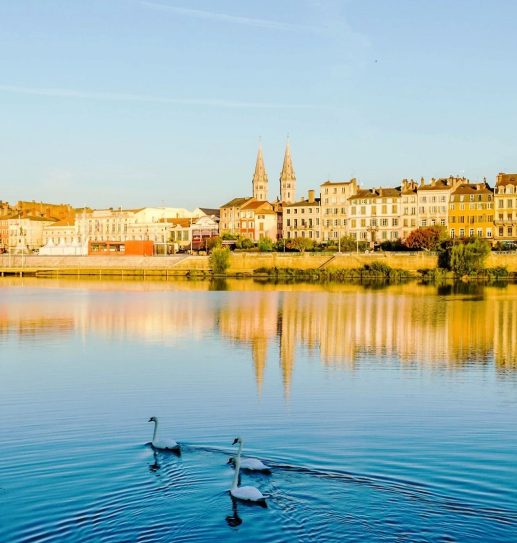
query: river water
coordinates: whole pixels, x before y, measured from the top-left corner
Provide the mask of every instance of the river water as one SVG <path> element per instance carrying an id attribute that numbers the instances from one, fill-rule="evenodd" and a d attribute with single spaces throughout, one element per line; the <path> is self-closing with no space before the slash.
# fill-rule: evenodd
<path id="1" fill-rule="evenodd" d="M 87 541 L 390 542 L 517 541 L 517 286 L 493 287 L 474 286 L 438 287 L 413 284 L 388 286 L 334 285 L 262 285 L 248 280 L 219 283 L 2 279 L 0 285 L 0 542 Z M 234 469 L 226 463 L 236 436 L 244 439 L 244 455 L 258 457 L 271 466 L 271 475 L 242 473 L 241 484 L 257 486 L 267 497 L 267 508 L 232 502 L 228 493 Z M 177 439 L 182 447 L 181 456 L 152 450 L 150 415 L 160 418 L 160 436 Z"/>

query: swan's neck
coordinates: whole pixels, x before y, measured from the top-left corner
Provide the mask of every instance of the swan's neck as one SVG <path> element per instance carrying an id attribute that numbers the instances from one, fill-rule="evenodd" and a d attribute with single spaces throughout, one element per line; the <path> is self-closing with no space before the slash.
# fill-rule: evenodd
<path id="1" fill-rule="evenodd" d="M 153 443 L 156 439 L 158 426 L 158 421 L 154 421 L 155 426 L 154 427 L 154 431 L 152 441 Z"/>
<path id="2" fill-rule="evenodd" d="M 242 441 L 239 446 L 238 452 L 236 457 L 235 460 L 235 470 L 234 477 L 231 489 L 236 489 L 238 486 L 239 477 L 240 469 L 240 460 L 242 448 Z"/>

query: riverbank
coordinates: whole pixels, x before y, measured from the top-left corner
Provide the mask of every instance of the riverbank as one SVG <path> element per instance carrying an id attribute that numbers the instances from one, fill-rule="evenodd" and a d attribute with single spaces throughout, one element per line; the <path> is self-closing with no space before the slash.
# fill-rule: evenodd
<path id="1" fill-rule="evenodd" d="M 205 256 L 177 255 L 160 257 L 84 256 L 14 256 L 0 255 L 0 276 L 12 275 L 46 277 L 74 275 L 114 276 L 123 277 L 166 277 L 184 276 L 210 273 L 209 259 Z M 419 270 L 433 269 L 437 268 L 437 256 L 429 253 L 358 253 L 327 254 L 311 253 L 232 253 L 230 257 L 230 265 L 226 275 L 252 275 L 258 269 L 329 270 L 355 270 L 367 267 L 379 262 L 393 269 L 406 271 L 411 275 L 417 275 Z M 517 253 L 490 253 L 485 266 L 490 268 L 504 267 L 510 272 L 517 272 Z"/>

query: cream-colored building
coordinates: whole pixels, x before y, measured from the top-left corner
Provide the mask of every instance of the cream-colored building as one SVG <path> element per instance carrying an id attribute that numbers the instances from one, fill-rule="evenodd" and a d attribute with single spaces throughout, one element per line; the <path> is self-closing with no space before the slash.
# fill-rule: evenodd
<path id="1" fill-rule="evenodd" d="M 401 230 L 401 239 L 406 239 L 411 232 L 419 227 L 418 216 L 418 197 L 417 192 L 418 184 L 412 180 L 409 181 L 404 179 L 401 186 L 401 204 L 400 208 Z"/>
<path id="2" fill-rule="evenodd" d="M 80 232 L 78 222 L 73 219 L 67 219 L 46 225 L 43 229 L 43 241 L 44 245 L 39 250 L 39 255 L 58 256 L 64 256 L 68 255 L 79 256 L 86 256 L 88 253 L 88 242 L 84 232 Z"/>
<path id="3" fill-rule="evenodd" d="M 43 237 L 44 227 L 57 221 L 51 219 L 39 217 L 30 217 L 25 217 L 13 218 L 8 220 L 8 251 L 12 253 L 22 253 L 35 251 L 40 249 L 44 245 Z"/>
<path id="4" fill-rule="evenodd" d="M 460 185 L 468 182 L 467 178 L 451 177 L 438 179 L 432 178 L 430 183 L 428 184 L 422 179 L 417 191 L 418 215 L 419 227 L 440 226 L 448 228 L 448 212 L 450 197 L 451 193 Z"/>
<path id="5" fill-rule="evenodd" d="M 315 198 L 315 190 L 308 190 L 308 198 L 289 204 L 284 204 L 283 209 L 283 234 L 286 239 L 293 239 L 299 237 L 303 237 L 311 239 L 317 243 L 321 243 L 321 221 L 320 214 L 321 210 L 319 198 Z"/>
<path id="6" fill-rule="evenodd" d="M 91 211 L 77 214 L 78 231 L 84 234 L 89 241 L 120 241 L 137 240 L 141 241 L 148 240 L 157 243 L 167 243 L 170 239 L 170 226 L 163 220 L 171 218 L 186 218 L 202 216 L 203 212 L 198 208 L 192 212 L 184 208 L 160 207 L 148 207 L 135 209 L 117 209 L 111 208 Z"/>
<path id="7" fill-rule="evenodd" d="M 321 225 L 321 241 L 337 240 L 341 237 L 349 234 L 350 230 L 348 221 L 349 215 L 349 198 L 357 193 L 359 189 L 357 180 L 354 178 L 347 182 L 331 181 L 326 181 L 320 185 Z"/>
<path id="8" fill-rule="evenodd" d="M 400 210 L 401 192 L 400 188 L 380 188 L 376 189 L 366 189 L 360 190 L 354 195 L 349 198 L 350 209 L 349 216 L 349 230 L 352 237 L 357 240 L 370 242 L 372 246 L 376 243 L 381 243 L 387 241 L 395 241 L 401 237 Z"/>
<path id="9" fill-rule="evenodd" d="M 494 196 L 495 200 L 495 217 L 494 222 L 496 239 L 502 241 L 517 240 L 517 174 L 499 173 L 497 176 Z"/>

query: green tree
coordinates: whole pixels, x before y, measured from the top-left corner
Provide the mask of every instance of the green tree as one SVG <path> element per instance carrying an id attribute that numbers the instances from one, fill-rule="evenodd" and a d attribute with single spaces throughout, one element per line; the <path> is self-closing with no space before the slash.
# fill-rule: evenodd
<path id="1" fill-rule="evenodd" d="M 227 248 L 214 248 L 211 253 L 209 257 L 209 263 L 213 273 L 216 274 L 224 274 L 229 267 L 230 263 L 230 250 Z"/>
<path id="2" fill-rule="evenodd" d="M 221 242 L 221 238 L 217 237 L 211 237 L 207 239 L 206 238 L 205 243 L 206 248 L 209 252 L 215 248 L 219 248 L 222 246 Z"/>
<path id="3" fill-rule="evenodd" d="M 340 238 L 340 248 L 342 252 L 352 252 L 357 250 L 357 243 L 355 239 L 350 236 L 344 236 Z"/>
<path id="4" fill-rule="evenodd" d="M 258 243 L 258 248 L 260 252 L 271 252 L 273 249 L 273 243 L 271 239 L 269 238 L 261 238 Z"/>
<path id="5" fill-rule="evenodd" d="M 484 269 L 486 259 L 490 252 L 490 245 L 486 240 L 476 239 L 466 243 L 458 243 L 452 246 L 450 253 L 450 260 L 449 269 L 453 271 L 456 276 L 460 276 L 478 273 Z"/>
<path id="6" fill-rule="evenodd" d="M 306 251 L 306 250 L 310 250 L 314 248 L 314 243 L 312 239 L 303 237 L 298 237 L 294 239 L 290 242 L 290 247 L 297 250 L 302 253 Z"/>

